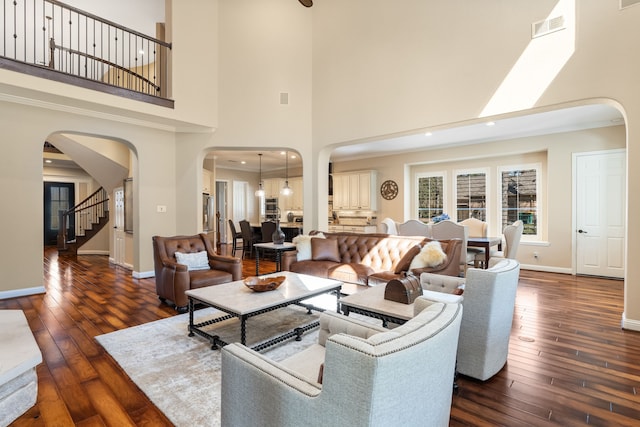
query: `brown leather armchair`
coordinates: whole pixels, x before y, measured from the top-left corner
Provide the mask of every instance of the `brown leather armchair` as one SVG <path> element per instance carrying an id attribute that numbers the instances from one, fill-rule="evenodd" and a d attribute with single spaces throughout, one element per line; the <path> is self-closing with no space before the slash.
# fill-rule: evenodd
<path id="1" fill-rule="evenodd" d="M 156 292 L 162 302 L 169 300 L 173 302 L 178 312 L 186 312 L 188 305 L 188 298 L 185 294 L 185 290 L 198 288 L 225 283 L 241 279 L 242 271 L 242 264 L 240 259 L 233 257 L 218 255 L 206 234 L 202 233 L 194 236 L 177 236 L 169 237 L 153 236 L 153 240 Z M 194 254 L 206 250 L 209 268 L 198 270 L 189 269 L 187 265 L 178 263 L 175 255 L 176 251 L 187 254 Z"/>

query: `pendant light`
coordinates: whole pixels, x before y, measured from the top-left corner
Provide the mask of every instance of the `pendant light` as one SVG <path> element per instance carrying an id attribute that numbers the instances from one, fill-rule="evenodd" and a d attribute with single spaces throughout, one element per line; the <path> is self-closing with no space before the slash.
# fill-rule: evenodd
<path id="1" fill-rule="evenodd" d="M 283 188 L 281 189 L 280 193 L 284 196 L 288 196 L 292 194 L 293 192 L 291 188 L 289 187 L 288 178 L 288 150 L 285 154 L 286 165 L 285 170 L 285 184 Z"/>
<path id="2" fill-rule="evenodd" d="M 262 153 L 259 153 L 260 164 L 259 168 L 259 184 L 258 188 L 255 193 L 256 198 L 257 197 L 263 197 L 265 196 L 265 192 L 263 188 L 263 184 L 261 172 L 261 165 Z"/>

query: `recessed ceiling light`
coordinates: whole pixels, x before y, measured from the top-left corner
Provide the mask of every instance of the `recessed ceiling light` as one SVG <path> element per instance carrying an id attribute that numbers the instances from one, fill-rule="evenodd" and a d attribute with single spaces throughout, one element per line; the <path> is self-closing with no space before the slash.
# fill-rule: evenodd
<path id="1" fill-rule="evenodd" d="M 495 124 L 495 122 L 491 121 L 489 122 L 488 123 L 487 121 L 486 126 L 494 126 Z"/>
<path id="2" fill-rule="evenodd" d="M 52 160 L 48 159 L 46 159 L 45 162 L 46 163 L 51 164 L 49 163 L 53 163 Z"/>
<path id="3" fill-rule="evenodd" d="M 244 164 L 242 165 L 246 164 L 246 161 L 241 161 L 241 164 Z"/>
<path id="4" fill-rule="evenodd" d="M 426 132 L 424 135 L 428 137 L 432 136 L 432 132 Z"/>

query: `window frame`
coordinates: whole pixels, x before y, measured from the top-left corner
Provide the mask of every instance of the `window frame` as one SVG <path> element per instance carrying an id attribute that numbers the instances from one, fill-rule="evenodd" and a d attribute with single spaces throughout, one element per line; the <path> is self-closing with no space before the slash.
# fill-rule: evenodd
<path id="1" fill-rule="evenodd" d="M 485 175 L 484 183 L 485 187 L 485 217 L 484 221 L 488 222 L 491 217 L 492 207 L 491 203 L 492 203 L 490 196 L 491 193 L 490 188 L 490 167 L 484 167 L 482 168 L 473 168 L 457 169 L 453 171 L 453 204 L 454 202 L 453 208 L 455 215 L 456 222 L 460 222 L 461 220 L 458 216 L 458 176 L 463 175 L 479 174 L 481 173 Z"/>
<path id="2" fill-rule="evenodd" d="M 522 234 L 522 240 L 527 241 L 541 241 L 543 236 L 542 229 L 547 220 L 543 217 L 542 195 L 541 190 L 542 186 L 543 166 L 539 161 L 535 163 L 518 164 L 498 166 L 496 169 L 497 173 L 496 182 L 496 190 L 498 199 L 496 205 L 498 209 L 495 216 L 498 226 L 498 231 L 502 233 L 503 194 L 502 189 L 502 174 L 509 171 L 528 170 L 535 170 L 535 180 L 536 202 L 535 212 L 536 214 L 536 234 Z"/>
<path id="3" fill-rule="evenodd" d="M 447 185 L 448 179 L 446 171 L 435 171 L 433 172 L 422 172 L 416 173 L 415 178 L 415 198 L 414 202 L 415 209 L 414 213 L 415 215 L 415 219 L 420 220 L 425 223 L 430 222 L 432 217 L 429 218 L 429 221 L 422 221 L 420 218 L 420 203 L 419 186 L 419 182 L 421 178 L 442 178 L 442 213 L 447 213 L 448 201 L 447 192 Z"/>

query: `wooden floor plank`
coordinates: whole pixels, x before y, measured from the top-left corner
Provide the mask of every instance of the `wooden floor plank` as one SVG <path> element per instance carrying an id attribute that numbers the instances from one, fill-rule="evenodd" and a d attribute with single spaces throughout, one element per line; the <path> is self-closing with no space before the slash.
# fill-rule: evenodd
<path id="1" fill-rule="evenodd" d="M 640 419 L 640 333 L 621 329 L 624 285 L 621 281 L 523 270 L 520 277 L 507 365 L 495 377 L 483 382 L 460 376 L 457 381 L 459 388 L 453 396 L 450 426 L 637 426 Z M 37 404 L 13 423 L 11 427 L 88 426 L 138 425 L 143 426 L 171 426 L 170 421 L 156 408 L 94 339 L 97 335 L 177 315 L 175 310 L 157 299 L 154 279 L 134 279 L 129 270 L 109 264 L 107 256 L 87 255 L 74 257 L 58 255 L 54 248 L 45 248 L 43 259 L 46 294 L 0 300 L 0 309 L 23 309 L 42 353 L 45 362 L 38 367 L 39 389 Z M 243 260 L 243 277 L 255 275 L 255 260 Z M 275 270 L 273 261 L 260 259 L 261 273 Z M 229 248 L 223 244 L 221 251 L 226 254 Z"/>

